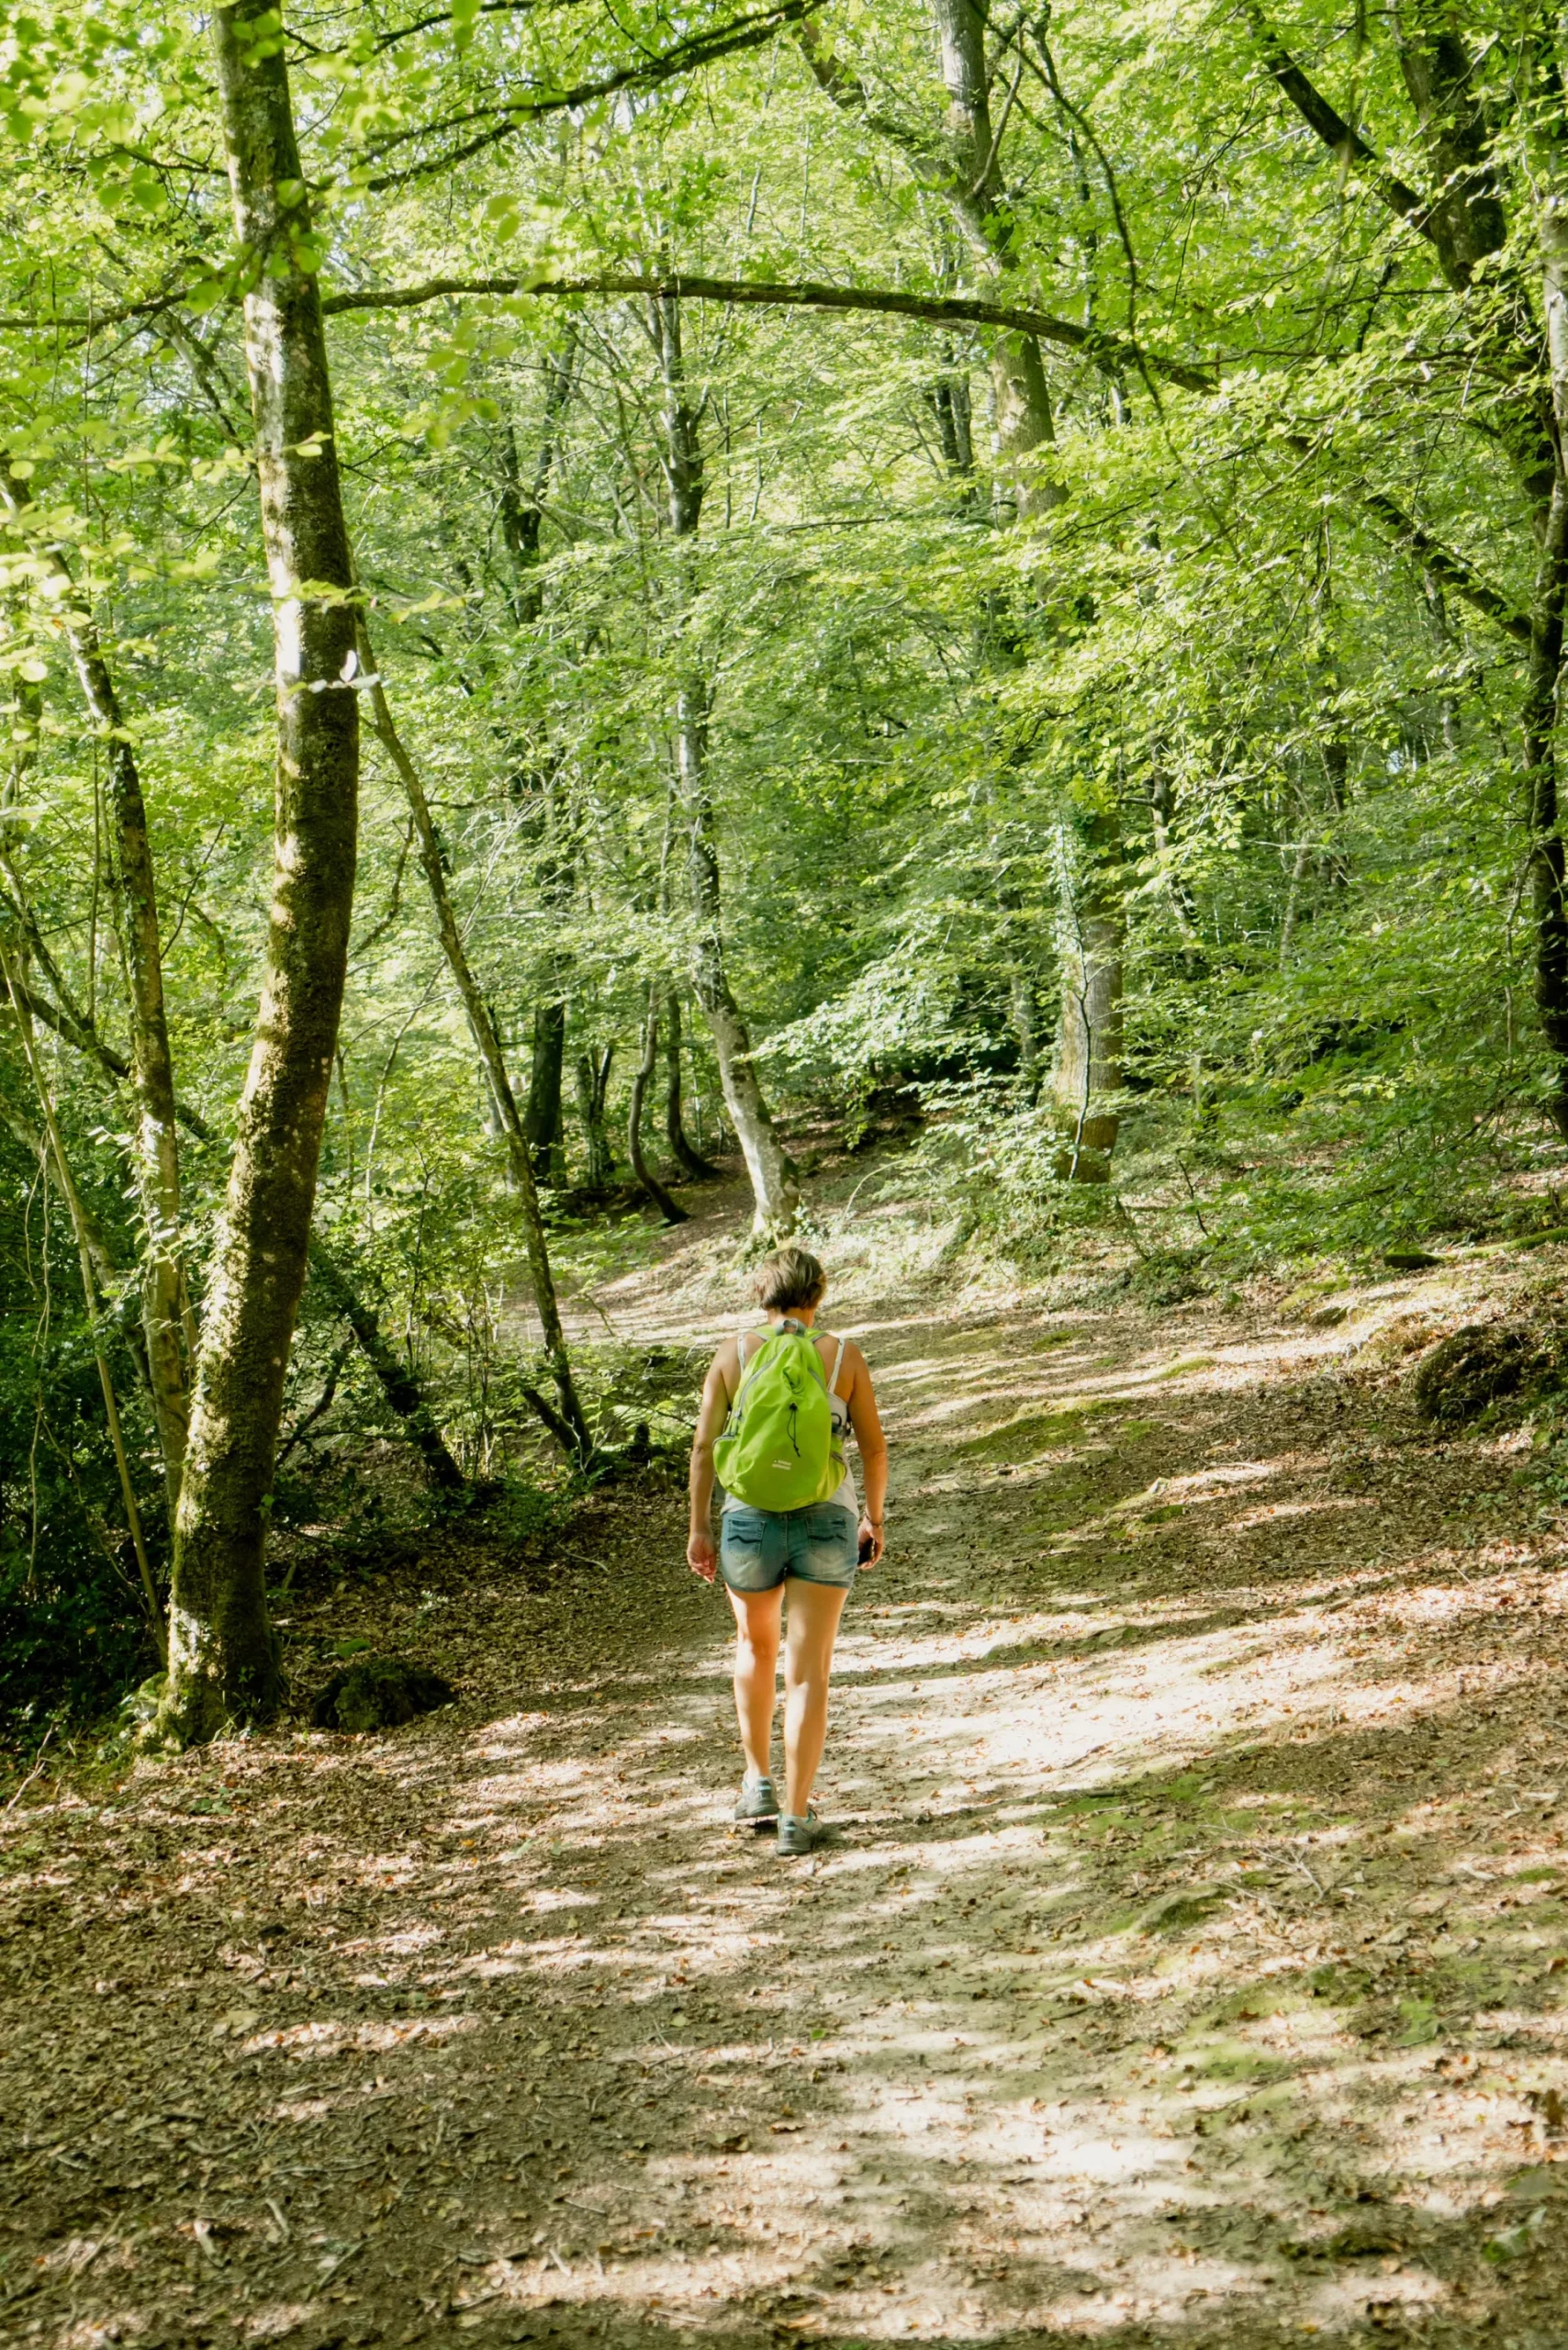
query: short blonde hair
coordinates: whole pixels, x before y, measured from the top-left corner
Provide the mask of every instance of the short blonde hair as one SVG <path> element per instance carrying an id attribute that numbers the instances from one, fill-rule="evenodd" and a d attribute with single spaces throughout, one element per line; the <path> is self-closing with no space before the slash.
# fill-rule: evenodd
<path id="1" fill-rule="evenodd" d="M 763 1309 L 786 1312 L 794 1307 L 815 1307 L 825 1292 L 828 1276 L 817 1257 L 799 1247 L 786 1247 L 772 1253 L 758 1265 L 753 1278 L 754 1295 Z"/>

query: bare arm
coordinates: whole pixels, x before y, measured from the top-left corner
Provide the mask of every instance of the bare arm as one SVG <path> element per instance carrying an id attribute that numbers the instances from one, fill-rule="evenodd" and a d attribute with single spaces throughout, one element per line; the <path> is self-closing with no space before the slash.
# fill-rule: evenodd
<path id="1" fill-rule="evenodd" d="M 858 1348 L 846 1349 L 852 1361 L 854 1379 L 847 1398 L 850 1418 L 860 1456 L 865 1489 L 862 1525 L 871 1536 L 869 1555 L 860 1562 L 866 1567 L 874 1566 L 882 1556 L 888 1475 L 888 1449 L 877 1406 L 871 1372 Z"/>
<path id="2" fill-rule="evenodd" d="M 713 1448 L 723 1428 L 731 1403 L 730 1373 L 735 1369 L 737 1358 L 734 1339 L 722 1344 L 707 1373 L 691 1452 L 689 1482 L 689 1507 L 688 1561 L 693 1571 L 711 1583 L 715 1574 L 717 1555 L 711 1525 L 711 1503 L 714 1485 Z"/>

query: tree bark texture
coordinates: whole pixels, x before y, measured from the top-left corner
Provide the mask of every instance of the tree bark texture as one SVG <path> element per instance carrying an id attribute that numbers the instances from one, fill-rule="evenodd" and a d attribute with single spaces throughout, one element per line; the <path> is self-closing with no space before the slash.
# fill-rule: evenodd
<path id="1" fill-rule="evenodd" d="M 1475 66 L 1443 0 L 1404 0 L 1390 12 L 1402 74 L 1417 117 L 1437 197 L 1427 209 L 1426 235 L 1437 249 L 1445 277 L 1456 290 L 1468 289 L 1478 264 L 1505 246 L 1508 229 L 1492 157 L 1494 128 L 1475 90 Z"/>
<path id="2" fill-rule="evenodd" d="M 319 1151 L 346 971 L 356 851 L 359 737 L 353 589 L 314 253 L 277 13 L 246 0 L 213 12 L 212 33 L 236 229 L 248 280 L 243 319 L 264 547 L 273 598 L 276 703 L 274 885 L 260 1011 L 206 1309 L 175 1537 L 168 1684 L 160 1725 L 184 1741 L 207 1738 L 230 1720 L 265 1717 L 282 1692 L 280 1651 L 267 1614 L 263 1562 L 286 1368 L 305 1276 Z"/>
<path id="3" fill-rule="evenodd" d="M 190 1358 L 196 1338 L 185 1281 L 180 1230 L 180 1177 L 173 1063 L 167 1029 L 155 877 L 138 762 L 92 617 L 82 613 L 71 628 L 72 655 L 87 704 L 106 744 L 129 989 L 132 1079 L 138 1107 L 136 1158 L 146 1235 L 142 1307 L 152 1398 L 172 1510 L 177 1502 L 188 1436 Z"/>
<path id="4" fill-rule="evenodd" d="M 659 1026 L 658 990 L 651 986 L 644 1028 L 641 1058 L 633 1074 L 628 1116 L 628 1155 L 634 1178 L 670 1226 L 690 1219 L 651 1169 L 644 1146 L 643 1125 L 648 1089 L 656 1070 Z"/>
<path id="5" fill-rule="evenodd" d="M 507 1147 L 509 1166 L 522 1216 L 526 1259 L 545 1354 L 561 1400 L 557 1422 L 567 1432 L 570 1450 L 583 1460 L 592 1453 L 592 1439 L 576 1390 L 562 1324 L 535 1181 L 532 1156 L 491 1008 L 472 968 L 448 890 L 442 848 L 419 771 L 398 733 L 363 616 L 358 622 L 357 642 L 375 731 L 402 785 L 414 821 L 420 858 L 442 949 L 464 1005 L 471 1034 L 487 1075 Z"/>
<path id="6" fill-rule="evenodd" d="M 50 553 L 73 588 L 62 612 L 73 667 L 106 761 L 129 996 L 131 1050 L 130 1079 L 137 1107 L 132 1161 L 145 1233 L 141 1298 L 146 1368 L 164 1471 L 171 1522 L 177 1505 L 188 1432 L 190 1360 L 196 1338 L 183 1266 L 180 1228 L 180 1178 L 173 1064 L 166 1023 L 159 915 L 145 803 L 136 753 L 91 608 L 75 591 L 64 547 L 53 544 Z M 0 464 L 0 495 L 11 515 L 21 516 L 31 500 L 28 486 Z"/>
<path id="7" fill-rule="evenodd" d="M 952 157 L 948 201 L 988 274 L 999 279 L 1014 271 L 1014 243 L 1016 226 L 999 167 L 1000 138 L 991 111 L 983 17 L 972 0 L 935 0 L 943 80 L 948 100 L 946 131 Z M 1061 485 L 1043 476 L 1036 453 L 1056 442 L 1051 400 L 1036 337 L 1025 334 L 998 334 L 990 353 L 995 420 L 993 431 L 993 494 L 1000 512 L 1025 520 L 1063 502 Z"/>
<path id="8" fill-rule="evenodd" d="M 529 1085 L 524 1115 L 525 1133 L 537 1181 L 545 1186 L 557 1186 L 563 1180 L 562 1151 L 562 1095 L 566 1029 L 566 1005 L 555 999 L 538 1002 L 534 1007 Z"/>
<path id="9" fill-rule="evenodd" d="M 1103 866 L 1064 878 L 1061 922 L 1061 1010 L 1052 1089 L 1062 1141 L 1058 1170 L 1070 1181 L 1107 1181 L 1119 1127 L 1119 1114 L 1103 1105 L 1121 1084 L 1123 913 Z"/>
<path id="10" fill-rule="evenodd" d="M 728 979 L 723 939 L 722 880 L 708 763 L 711 696 L 707 678 L 695 662 L 686 665 L 677 690 L 676 754 L 678 790 L 689 833 L 688 870 L 698 935 L 693 960 L 694 991 L 712 1035 L 725 1106 L 741 1147 L 754 1198 L 753 1234 L 757 1237 L 786 1237 L 793 1228 L 800 1201 L 795 1169 L 777 1134 L 753 1061 L 749 1034 Z M 651 319 L 664 382 L 664 459 L 670 527 L 678 554 L 689 550 L 700 522 L 705 483 L 698 420 L 689 402 L 681 341 L 681 307 L 678 298 L 663 296 L 651 304 Z M 692 591 L 689 580 L 682 585 L 683 629 Z"/>
<path id="11" fill-rule="evenodd" d="M 968 372 L 953 363 L 949 352 L 950 365 L 928 391 L 927 398 L 936 423 L 944 464 L 949 476 L 968 492 L 974 473 L 970 394 Z"/>

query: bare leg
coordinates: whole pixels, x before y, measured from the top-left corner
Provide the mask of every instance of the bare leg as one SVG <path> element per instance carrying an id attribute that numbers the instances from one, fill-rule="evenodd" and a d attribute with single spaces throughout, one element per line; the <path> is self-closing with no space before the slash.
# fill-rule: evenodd
<path id="1" fill-rule="evenodd" d="M 740 1736 L 748 1769 L 761 1776 L 769 1776 L 772 1720 L 775 1711 L 783 1586 L 766 1593 L 728 1592 L 737 1628 L 734 1685 Z"/>
<path id="2" fill-rule="evenodd" d="M 815 1584 L 792 1577 L 787 1582 L 788 1606 L 785 1676 L 786 1811 L 797 1817 L 805 1815 L 824 1745 L 828 1714 L 829 1678 L 835 1637 L 847 1594 L 844 1588 Z"/>

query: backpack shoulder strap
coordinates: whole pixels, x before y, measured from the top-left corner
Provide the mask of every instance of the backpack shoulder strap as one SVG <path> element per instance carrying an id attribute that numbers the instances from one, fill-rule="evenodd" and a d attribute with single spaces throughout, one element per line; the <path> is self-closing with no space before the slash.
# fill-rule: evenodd
<path id="1" fill-rule="evenodd" d="M 838 1340 L 832 1371 L 828 1380 L 828 1388 L 830 1395 L 834 1394 L 847 1341 L 841 1334 Z"/>
<path id="2" fill-rule="evenodd" d="M 747 1341 L 756 1333 L 743 1331 L 737 1335 L 737 1354 L 739 1375 L 731 1405 L 732 1410 L 738 1406 L 751 1372 L 755 1371 L 761 1359 L 763 1349 L 768 1342 L 768 1334 L 760 1337 L 757 1349 L 751 1359 L 749 1372 L 747 1363 Z"/>

